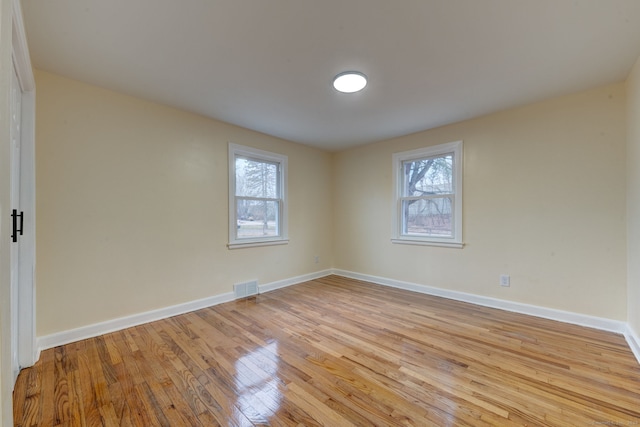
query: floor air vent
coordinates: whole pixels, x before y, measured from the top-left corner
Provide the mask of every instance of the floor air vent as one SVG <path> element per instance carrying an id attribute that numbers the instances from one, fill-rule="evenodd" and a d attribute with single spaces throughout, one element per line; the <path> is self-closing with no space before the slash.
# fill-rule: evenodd
<path id="1" fill-rule="evenodd" d="M 255 279 L 254 281 L 250 281 L 236 284 L 234 286 L 234 294 L 235 298 L 241 298 L 250 296 L 258 294 L 258 283 Z"/>

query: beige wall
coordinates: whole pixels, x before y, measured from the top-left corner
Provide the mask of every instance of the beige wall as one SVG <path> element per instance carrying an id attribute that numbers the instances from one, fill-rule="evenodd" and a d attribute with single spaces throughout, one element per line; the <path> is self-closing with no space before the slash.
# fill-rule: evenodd
<path id="1" fill-rule="evenodd" d="M 0 425 L 12 426 L 12 376 L 10 346 L 10 257 L 9 253 L 10 247 L 11 226 L 10 185 L 10 84 L 12 73 L 12 39 L 12 0 L 0 0 Z"/>
<path id="2" fill-rule="evenodd" d="M 331 228 L 331 154 L 181 111 L 133 98 L 38 70 L 35 75 L 38 89 L 36 118 L 37 161 L 37 332 L 39 336 L 233 291 L 233 283 L 255 279 L 263 284 L 332 267 Z M 287 155 L 289 159 L 289 245 L 228 250 L 228 181 L 227 142 L 247 145 Z"/>
<path id="3" fill-rule="evenodd" d="M 629 75 L 627 83 L 627 186 L 628 250 L 627 255 L 628 265 L 628 323 L 638 337 L 640 334 L 640 57 Z"/>
<path id="4" fill-rule="evenodd" d="M 266 283 L 332 267 L 470 293 L 626 321 L 626 269 L 625 84 L 611 85 L 380 143 L 331 154 L 39 71 L 36 75 L 37 87 L 38 318 L 37 331 L 39 336 L 227 292 L 235 282 L 253 279 Z M 460 139 L 465 140 L 464 250 L 391 244 L 391 153 Z M 287 154 L 290 159 L 290 245 L 227 251 L 227 145 L 229 141 Z M 498 287 L 499 274 L 511 274 L 511 288 Z"/>
<path id="5" fill-rule="evenodd" d="M 619 320 L 626 321 L 625 114 L 625 85 L 617 84 L 551 100 L 339 153 L 334 158 L 335 268 L 480 295 Z M 464 191 L 463 238 L 466 244 L 462 249 L 391 244 L 392 153 L 464 139 Z M 499 274 L 511 274 L 511 288 L 499 287 Z"/>

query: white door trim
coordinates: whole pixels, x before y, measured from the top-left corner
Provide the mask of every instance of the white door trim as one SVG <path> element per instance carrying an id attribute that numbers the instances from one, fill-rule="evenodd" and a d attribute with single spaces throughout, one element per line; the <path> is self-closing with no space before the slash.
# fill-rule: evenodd
<path id="1" fill-rule="evenodd" d="M 12 67 L 10 90 L 11 94 L 10 111 L 10 185 L 10 208 L 12 212 L 12 241 L 10 245 L 10 329 L 11 367 L 14 383 L 20 370 L 18 343 L 19 331 L 19 308 L 20 266 L 20 252 L 21 240 L 17 235 L 20 221 L 15 214 L 21 212 L 20 197 L 20 166 L 21 136 L 21 111 L 22 93 L 16 72 L 15 67 Z"/>
<path id="2" fill-rule="evenodd" d="M 35 318 L 35 81 L 32 69 L 27 42 L 20 0 L 13 0 L 12 37 L 12 52 L 13 62 L 22 92 L 21 150 L 20 165 L 15 165 L 20 167 L 20 190 L 21 210 L 25 212 L 19 255 L 20 263 L 18 290 L 18 308 L 11 307 L 18 310 L 18 361 L 21 368 L 32 366 L 38 358 L 36 343 Z"/>

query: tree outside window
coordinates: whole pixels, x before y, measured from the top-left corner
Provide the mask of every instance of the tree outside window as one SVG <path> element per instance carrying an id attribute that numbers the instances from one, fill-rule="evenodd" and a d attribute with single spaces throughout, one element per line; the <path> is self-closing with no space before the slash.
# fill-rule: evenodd
<path id="1" fill-rule="evenodd" d="M 443 246 L 462 247 L 462 141 L 393 154 L 395 193 L 393 219 L 393 236 L 391 240 L 395 243 L 428 244 Z"/>
<path id="2" fill-rule="evenodd" d="M 277 154 L 235 144 L 229 144 L 229 167 L 230 171 L 229 206 L 229 248 L 287 243 L 286 210 L 286 177 L 287 157 Z"/>

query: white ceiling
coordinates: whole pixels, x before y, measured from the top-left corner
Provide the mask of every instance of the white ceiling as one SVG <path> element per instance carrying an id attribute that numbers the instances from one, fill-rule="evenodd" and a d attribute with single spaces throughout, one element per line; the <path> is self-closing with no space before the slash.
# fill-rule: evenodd
<path id="1" fill-rule="evenodd" d="M 31 59 L 35 67 L 128 94 L 166 104 L 290 140 L 331 150 L 336 150 L 419 131 L 562 94 L 624 80 L 640 53 L 640 0 L 22 0 Z M 357 94 L 340 94 L 331 87 L 332 77 L 345 70 L 359 70 L 369 76 L 369 86 Z"/>

